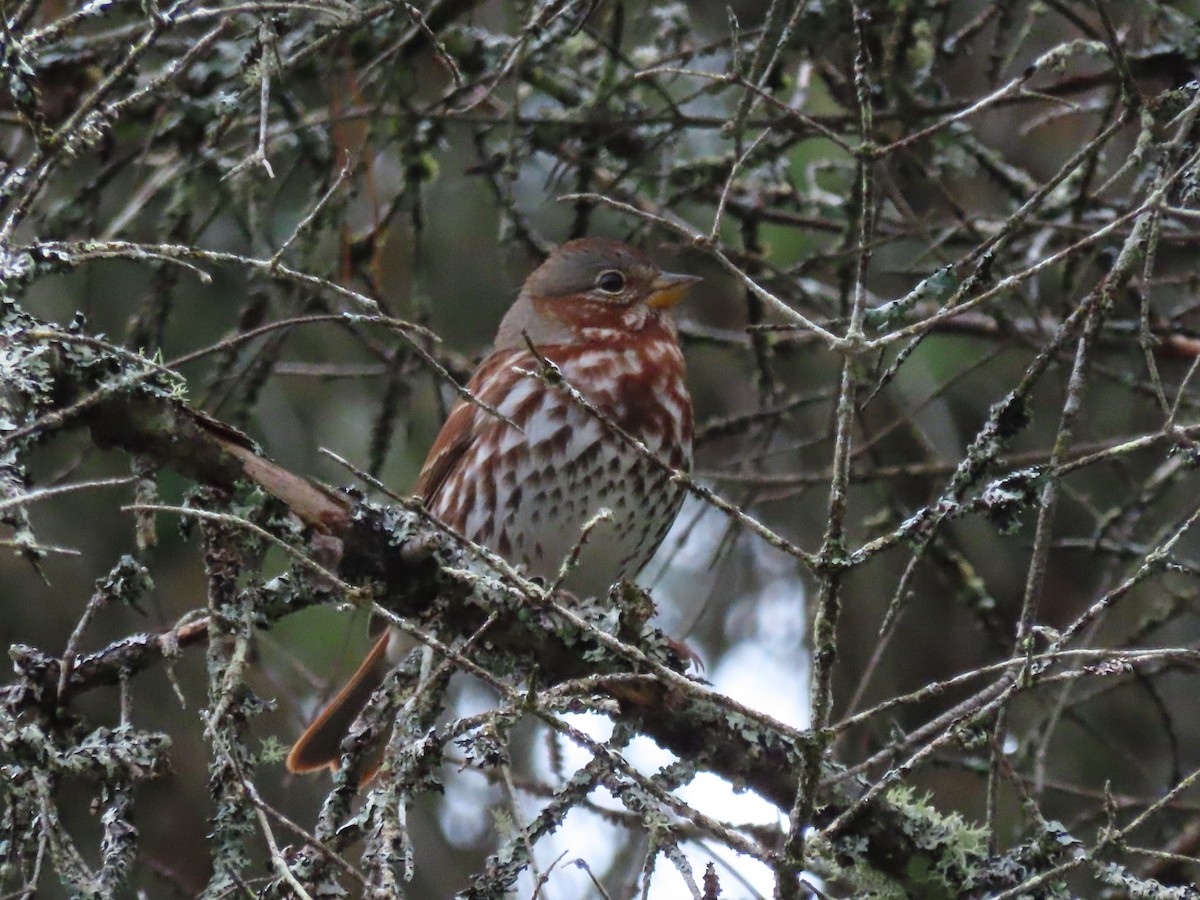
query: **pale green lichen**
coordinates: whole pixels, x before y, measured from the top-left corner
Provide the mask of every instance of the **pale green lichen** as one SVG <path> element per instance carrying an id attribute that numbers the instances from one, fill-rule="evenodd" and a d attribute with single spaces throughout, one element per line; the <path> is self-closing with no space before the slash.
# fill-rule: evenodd
<path id="1" fill-rule="evenodd" d="M 958 812 L 944 813 L 930 803 L 928 796 L 920 796 L 909 786 L 897 786 L 887 792 L 886 797 L 901 813 L 909 836 L 918 848 L 936 853 L 929 869 L 929 880 L 943 882 L 949 886 L 956 885 L 960 888 L 969 886 L 971 873 L 987 855 L 987 830 L 981 826 L 971 824 Z"/>

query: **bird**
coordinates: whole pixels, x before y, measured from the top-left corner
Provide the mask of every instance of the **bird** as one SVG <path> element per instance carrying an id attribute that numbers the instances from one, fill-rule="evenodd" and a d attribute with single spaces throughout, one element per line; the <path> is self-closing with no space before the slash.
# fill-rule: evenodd
<path id="1" fill-rule="evenodd" d="M 641 251 L 620 241 L 592 237 L 572 240 L 558 247 L 531 273 L 499 326 L 492 350 L 476 368 L 466 387 L 477 402 L 460 399 L 450 411 L 419 473 L 414 490 L 431 514 L 461 535 L 497 553 L 509 563 L 576 596 L 604 596 L 615 581 L 634 578 L 662 543 L 684 499 L 685 488 L 671 472 L 691 470 L 693 413 L 682 352 L 671 310 L 700 277 L 666 272 Z M 285 764 L 292 773 L 338 768 L 341 740 L 388 670 L 389 644 L 394 652 L 401 639 L 398 631 L 387 629 L 348 682 L 294 744 Z M 599 416 L 566 392 L 537 377 L 545 359 L 556 365 L 563 379 L 589 402 Z M 561 584 L 557 581 L 564 559 L 577 550 L 579 556 Z M 580 539 L 587 523 L 594 523 L 584 542 Z M 666 464 L 657 466 L 646 451 Z"/>

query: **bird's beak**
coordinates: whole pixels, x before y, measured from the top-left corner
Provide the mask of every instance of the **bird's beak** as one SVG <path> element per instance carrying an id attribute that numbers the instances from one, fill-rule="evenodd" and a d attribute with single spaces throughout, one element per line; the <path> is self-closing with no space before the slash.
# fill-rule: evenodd
<path id="1" fill-rule="evenodd" d="M 669 308 L 675 306 L 687 291 L 694 285 L 702 280 L 699 276 L 684 274 L 660 273 L 650 284 L 651 292 L 646 301 L 649 306 L 656 309 Z"/>

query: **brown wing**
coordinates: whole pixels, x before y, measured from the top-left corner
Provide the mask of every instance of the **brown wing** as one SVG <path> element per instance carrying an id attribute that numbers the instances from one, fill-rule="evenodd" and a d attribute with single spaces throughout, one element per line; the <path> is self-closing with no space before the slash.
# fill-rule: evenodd
<path id="1" fill-rule="evenodd" d="M 412 491 L 428 506 L 437 495 L 450 474 L 472 444 L 477 434 L 475 418 L 481 411 L 474 405 L 460 399 L 452 409 L 430 451 Z"/>
<path id="2" fill-rule="evenodd" d="M 460 399 L 452 409 L 429 452 L 413 491 L 428 507 L 433 501 L 451 473 L 478 437 L 483 424 L 494 418 L 493 414 L 468 400 Z M 501 351 L 488 356 L 474 372 L 466 388 L 475 399 L 494 407 L 511 386 L 512 379 L 506 376 L 523 352 Z"/>

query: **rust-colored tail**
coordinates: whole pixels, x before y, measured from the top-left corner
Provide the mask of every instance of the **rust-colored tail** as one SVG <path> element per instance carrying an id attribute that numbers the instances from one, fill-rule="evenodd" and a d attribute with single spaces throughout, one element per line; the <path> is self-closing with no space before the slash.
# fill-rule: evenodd
<path id="1" fill-rule="evenodd" d="M 388 668 L 386 658 L 390 631 L 385 631 L 349 681 L 306 730 L 293 746 L 286 760 L 287 769 L 294 773 L 305 773 L 327 768 L 335 771 L 339 766 L 341 741 L 375 689 L 381 684 Z M 364 783 L 373 775 L 375 766 L 370 766 L 370 774 L 364 775 Z"/>

